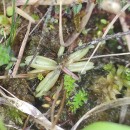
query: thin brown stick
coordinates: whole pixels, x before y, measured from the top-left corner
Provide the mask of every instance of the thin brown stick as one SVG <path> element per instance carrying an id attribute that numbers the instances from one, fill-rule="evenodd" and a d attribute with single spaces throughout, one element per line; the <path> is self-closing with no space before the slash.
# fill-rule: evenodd
<path id="1" fill-rule="evenodd" d="M 54 120 L 54 112 L 56 105 L 56 101 L 58 100 L 59 94 L 63 86 L 63 80 L 61 80 L 61 83 L 59 88 L 58 88 L 56 93 L 55 94 L 55 98 L 52 104 L 51 111 L 51 118 L 52 126 L 54 126 L 53 124 Z M 53 128 L 54 127 L 52 127 L 52 128 Z"/>
<path id="2" fill-rule="evenodd" d="M 15 9 L 16 13 L 23 17 L 24 18 L 28 20 L 32 23 L 35 23 L 35 21 L 31 16 L 21 9 L 16 7 Z"/>
<path id="3" fill-rule="evenodd" d="M 29 24 L 27 30 L 27 31 L 24 38 L 19 52 L 17 61 L 16 62 L 15 66 L 12 73 L 12 77 L 16 76 L 20 63 L 23 55 L 24 51 L 27 41 L 29 34 L 31 26 L 31 22 L 29 20 Z"/>
<path id="4" fill-rule="evenodd" d="M 64 91 L 63 99 L 62 99 L 60 107 L 55 120 L 54 120 L 52 128 L 55 128 L 54 127 L 57 123 L 61 113 L 64 106 L 64 104 L 66 97 L 66 91 Z M 53 130 L 55 129 L 51 129 Z"/>
<path id="5" fill-rule="evenodd" d="M 34 73 L 30 73 L 26 74 L 18 74 L 12 77 L 13 76 L 7 75 L 0 76 L 0 79 L 4 79 L 9 78 L 13 79 L 14 78 L 24 78 L 35 77 L 40 73 L 38 72 Z"/>
<path id="6" fill-rule="evenodd" d="M 25 122 L 23 127 L 22 130 L 25 130 L 26 127 L 30 117 L 30 115 L 28 115 Z"/>

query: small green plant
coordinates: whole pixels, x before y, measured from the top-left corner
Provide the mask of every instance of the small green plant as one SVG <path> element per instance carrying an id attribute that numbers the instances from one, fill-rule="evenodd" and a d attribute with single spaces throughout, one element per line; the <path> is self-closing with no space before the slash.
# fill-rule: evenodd
<path id="1" fill-rule="evenodd" d="M 44 79 L 44 77 L 40 72 L 37 77 L 40 81 Z"/>
<path id="2" fill-rule="evenodd" d="M 0 45 L 0 66 L 4 65 L 9 63 L 11 57 L 10 56 L 10 51 L 11 51 L 10 47 L 7 47 L 3 45 Z"/>
<path id="3" fill-rule="evenodd" d="M 36 20 L 39 20 L 40 19 L 38 15 L 37 14 L 33 14 L 30 16 Z"/>
<path id="4" fill-rule="evenodd" d="M 65 75 L 64 78 L 64 87 L 67 93 L 67 95 L 66 93 L 67 99 L 71 94 L 71 93 L 74 89 L 74 85 L 75 81 L 71 76 L 67 75 Z"/>
<path id="5" fill-rule="evenodd" d="M 118 86 L 119 86 L 119 89 L 122 89 L 123 86 L 129 88 L 130 86 L 130 69 L 121 65 L 118 65 L 118 68 L 116 69 L 113 64 L 110 63 L 110 64 L 105 65 L 104 68 L 106 70 L 109 72 L 108 77 L 109 79 L 114 78 L 115 79 L 114 83 Z"/>
<path id="6" fill-rule="evenodd" d="M 8 35 L 10 32 L 10 22 L 9 18 L 5 17 L 7 16 L 1 15 L 0 16 L 0 35 L 3 35 L 5 38 L 7 34 Z"/>
<path id="7" fill-rule="evenodd" d="M 12 6 L 8 6 L 6 10 L 7 15 L 11 17 L 13 14 L 13 7 Z"/>
<path id="8" fill-rule="evenodd" d="M 39 70 L 44 71 L 42 70 L 48 71 L 48 70 L 52 72 L 49 72 L 46 76 L 39 84 L 36 89 L 36 97 L 41 97 L 42 95 L 46 95 L 49 90 L 54 86 L 60 75 L 61 71 L 61 64 L 59 69 L 59 63 L 58 63 L 55 61 L 49 58 L 42 56 L 36 56 L 32 63 L 31 63 L 30 67 L 34 68 L 36 70 L 34 70 L 35 72 Z M 72 72 L 81 72 L 82 69 L 85 65 L 84 71 L 85 72 L 89 70 L 94 68 L 94 64 L 91 62 L 87 63 L 87 66 L 85 66 L 86 63 L 87 61 L 80 62 L 80 59 L 86 55 L 86 54 L 89 50 L 89 49 L 93 47 L 94 46 L 89 46 L 81 50 L 79 50 L 69 55 L 68 59 L 68 63 L 67 61 L 63 66 L 66 66 L 68 70 L 70 70 Z M 27 56 L 25 60 L 25 64 L 28 65 L 30 62 L 33 56 Z"/>
<path id="9" fill-rule="evenodd" d="M 73 9 L 73 11 L 74 15 L 78 14 L 80 12 L 82 8 L 82 4 L 76 4 L 78 5 L 74 5 L 72 9 Z"/>
<path id="10" fill-rule="evenodd" d="M 70 107 L 70 109 L 74 114 L 76 111 L 76 110 L 83 106 L 84 103 L 87 99 L 87 93 L 83 90 L 79 90 L 78 93 L 75 94 L 73 98 L 72 103 L 71 101 L 67 103 Z"/>
<path id="11" fill-rule="evenodd" d="M 124 66 L 120 65 L 119 65 L 116 67 L 111 63 L 104 65 L 104 71 L 105 69 L 108 73 L 106 77 L 102 76 L 97 79 L 93 84 L 91 87 L 93 91 L 97 94 L 100 101 L 103 102 L 109 101 L 114 99 L 115 100 L 119 94 L 123 96 L 124 94 L 128 94 L 127 93 L 130 88 L 130 69 Z M 123 89 L 124 87 L 125 89 L 125 90 Z M 122 91 L 123 90 L 125 91 Z"/>
<path id="12" fill-rule="evenodd" d="M 23 116 L 23 113 L 18 110 L 18 109 L 11 107 L 10 107 L 6 109 L 7 113 L 7 114 L 10 118 L 12 120 L 16 123 L 19 124 L 23 124 L 23 120 L 22 122 L 23 118 L 22 120 Z"/>
<path id="13" fill-rule="evenodd" d="M 67 102 L 67 106 L 68 105 L 71 112 L 74 113 L 75 113 L 77 109 L 78 109 L 82 106 L 83 106 L 84 103 L 87 99 L 87 93 L 83 89 L 76 92 L 73 90 L 77 90 L 75 88 L 75 81 L 71 76 L 67 75 L 65 75 L 64 78 L 64 87 L 66 91 Z"/>

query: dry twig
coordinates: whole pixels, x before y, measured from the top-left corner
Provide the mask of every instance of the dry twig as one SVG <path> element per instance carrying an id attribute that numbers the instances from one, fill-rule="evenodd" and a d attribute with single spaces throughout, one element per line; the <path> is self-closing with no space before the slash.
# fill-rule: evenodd
<path id="1" fill-rule="evenodd" d="M 98 58 L 111 57 L 117 56 L 130 55 L 130 52 L 125 52 L 127 53 L 120 53 L 112 54 L 100 55 L 93 56 L 92 59 Z M 88 59 L 90 58 L 85 58 L 81 59 L 81 61 L 83 61 Z"/>
<path id="2" fill-rule="evenodd" d="M 29 121 L 30 117 L 30 115 L 28 115 L 26 119 L 23 127 L 22 130 L 26 130 L 25 129 Z"/>
<path id="3" fill-rule="evenodd" d="M 16 13 L 28 20 L 32 23 L 35 23 L 35 20 L 29 15 L 21 9 L 17 7 L 15 9 Z"/>
<path id="4" fill-rule="evenodd" d="M 66 97 L 66 91 L 64 91 L 63 98 L 61 102 L 61 104 L 59 110 L 57 114 L 56 119 L 55 119 L 53 124 L 54 126 L 51 127 L 54 128 L 53 130 L 55 130 L 55 125 L 56 125 L 60 116 L 61 113 L 64 106 L 64 104 Z"/>
<path id="5" fill-rule="evenodd" d="M 24 38 L 19 52 L 17 61 L 13 70 L 12 75 L 14 78 L 16 75 L 20 64 L 24 51 L 27 41 L 29 34 L 31 26 L 31 22 L 29 22 L 28 28 Z"/>
<path id="6" fill-rule="evenodd" d="M 55 94 L 55 98 L 52 105 L 51 111 L 51 115 L 52 129 L 53 129 L 55 125 L 54 124 L 54 112 L 56 105 L 56 101 L 57 101 L 61 90 L 63 86 L 63 80 L 61 80 L 61 83 L 59 88 L 58 88 L 56 93 Z"/>

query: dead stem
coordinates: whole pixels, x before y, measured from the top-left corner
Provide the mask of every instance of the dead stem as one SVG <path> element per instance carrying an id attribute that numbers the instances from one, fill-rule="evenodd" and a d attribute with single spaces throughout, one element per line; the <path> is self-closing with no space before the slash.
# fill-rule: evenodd
<path id="1" fill-rule="evenodd" d="M 55 94 L 55 98 L 52 104 L 51 111 L 51 118 L 52 126 L 54 126 L 53 124 L 54 120 L 54 112 L 56 105 L 56 101 L 58 100 L 61 89 L 62 91 L 63 85 L 63 80 L 61 80 L 60 86 L 57 90 Z M 52 128 L 53 128 L 54 127 L 52 127 Z"/>
<path id="2" fill-rule="evenodd" d="M 79 80 L 79 78 L 75 73 L 71 72 L 68 68 L 64 67 L 61 68 L 63 72 L 64 72 L 68 75 L 70 75 L 73 79 L 78 80 Z"/>
<path id="3" fill-rule="evenodd" d="M 98 58 L 111 57 L 124 55 L 130 55 L 130 52 L 126 52 L 128 53 L 120 53 L 112 54 L 100 55 L 93 56 L 92 59 Z M 89 58 L 90 57 L 81 59 L 81 61 L 83 61 L 89 59 Z"/>
<path id="4" fill-rule="evenodd" d="M 24 51 L 27 41 L 29 34 L 31 26 L 31 22 L 30 21 L 28 26 L 27 31 L 24 38 L 19 52 L 17 61 L 16 62 L 15 66 L 12 73 L 12 77 L 15 77 L 16 75 L 21 61 Z"/>
<path id="5" fill-rule="evenodd" d="M 0 76 L 0 79 L 13 78 L 23 78 L 36 77 L 37 76 L 36 72 L 35 74 L 19 74 L 14 76 L 14 77 L 6 75 L 2 76 Z"/>
<path id="6" fill-rule="evenodd" d="M 18 74 L 13 77 L 9 75 L 6 75 L 0 76 L 0 79 L 13 78 L 33 78 L 38 77 L 36 76 L 40 73 L 43 74 L 47 74 L 48 72 L 47 70 L 46 73 L 43 69 L 43 72 L 37 72 L 24 74 Z"/>
<path id="7" fill-rule="evenodd" d="M 26 127 L 30 118 L 30 115 L 28 115 L 25 122 L 23 127 L 22 130 L 25 130 Z"/>
<path id="8" fill-rule="evenodd" d="M 29 15 L 24 11 L 21 9 L 16 7 L 15 9 L 16 13 L 23 17 L 24 18 L 28 20 L 32 23 L 35 23 L 35 20 Z"/>
<path id="9" fill-rule="evenodd" d="M 54 127 L 57 123 L 61 113 L 64 106 L 64 104 L 66 97 L 66 91 L 64 91 L 63 98 L 61 102 L 61 104 L 58 112 L 56 118 L 53 123 L 52 128 L 55 128 Z M 51 129 L 53 130 L 55 129 Z"/>

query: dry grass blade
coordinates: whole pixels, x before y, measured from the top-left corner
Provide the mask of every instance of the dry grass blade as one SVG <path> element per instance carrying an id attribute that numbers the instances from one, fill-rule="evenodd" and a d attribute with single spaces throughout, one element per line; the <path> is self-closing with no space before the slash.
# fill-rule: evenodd
<path id="1" fill-rule="evenodd" d="M 130 55 L 130 52 L 125 52 L 127 53 L 120 53 L 112 54 L 100 55 L 93 56 L 92 59 L 98 58 L 111 57 L 117 56 Z M 90 58 L 84 58 L 80 61 L 83 61 L 88 59 Z"/>
<path id="2" fill-rule="evenodd" d="M 25 121 L 24 125 L 22 129 L 22 130 L 26 130 L 26 127 L 29 121 L 30 116 L 28 115 L 26 120 Z"/>
<path id="3" fill-rule="evenodd" d="M 57 123 L 59 119 L 61 113 L 63 109 L 64 106 L 65 100 L 66 99 L 66 91 L 64 91 L 63 98 L 61 102 L 61 104 L 55 120 L 54 120 L 54 122 L 52 126 L 53 129 L 52 130 L 55 130 L 55 126 Z M 54 125 L 54 126 L 53 126 Z"/>
<path id="4" fill-rule="evenodd" d="M 54 120 L 54 113 L 56 105 L 56 101 L 58 100 L 60 92 L 63 86 L 63 81 L 62 79 L 60 86 L 57 90 L 55 94 L 55 96 L 51 109 L 51 121 L 53 124 Z M 52 126 L 52 128 L 53 128 L 53 127 Z"/>
<path id="5" fill-rule="evenodd" d="M 16 9 L 15 7 L 16 13 L 17 13 L 21 16 L 28 20 L 32 23 L 35 23 L 35 21 L 32 17 L 22 10 L 16 7 Z"/>
<path id="6" fill-rule="evenodd" d="M 31 74 L 32 73 L 24 74 L 19 74 L 14 76 L 14 77 L 6 75 L 0 76 L 0 79 L 13 78 L 25 78 L 32 77 L 36 77 L 39 72 L 35 73 Z"/>
<path id="7" fill-rule="evenodd" d="M 15 75 L 16 75 L 21 61 L 24 51 L 27 41 L 29 34 L 31 26 L 31 22 L 29 22 L 28 28 L 23 41 L 19 52 L 17 61 L 13 70 L 12 76 L 15 77 Z"/>
<path id="8" fill-rule="evenodd" d="M 116 108 L 114 107 L 122 106 L 130 104 L 130 97 L 126 97 L 124 98 L 118 99 L 110 102 L 104 103 L 95 107 L 83 115 L 72 128 L 71 130 L 76 130 L 80 123 L 84 120 L 90 117 L 90 116 L 103 111 L 107 110 L 111 108 Z"/>

